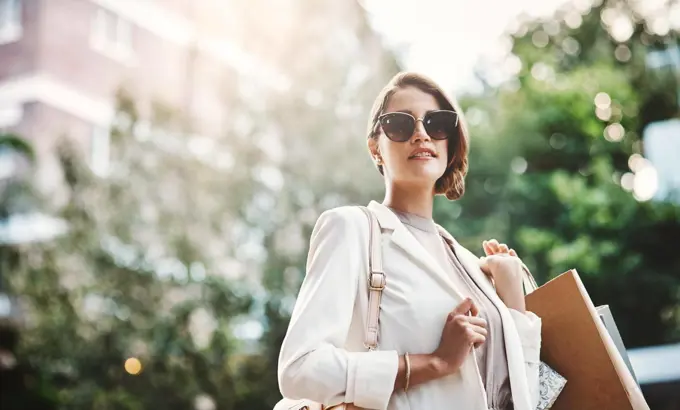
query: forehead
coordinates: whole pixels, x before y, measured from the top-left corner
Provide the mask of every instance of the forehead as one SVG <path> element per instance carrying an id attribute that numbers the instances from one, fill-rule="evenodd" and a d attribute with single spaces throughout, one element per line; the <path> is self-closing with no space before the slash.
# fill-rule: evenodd
<path id="1" fill-rule="evenodd" d="M 419 116 L 431 111 L 440 109 L 435 97 L 415 87 L 399 88 L 389 99 L 385 112 L 393 112 L 397 111 L 408 112 Z"/>

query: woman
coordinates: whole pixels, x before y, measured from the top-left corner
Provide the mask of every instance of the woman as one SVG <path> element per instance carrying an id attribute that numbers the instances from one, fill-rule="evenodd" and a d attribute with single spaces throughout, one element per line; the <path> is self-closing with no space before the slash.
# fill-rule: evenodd
<path id="1" fill-rule="evenodd" d="M 281 350 L 279 361 L 279 385 L 284 398 L 309 399 L 327 406 L 348 402 L 362 408 L 387 409 L 534 410 L 538 399 L 538 374 L 541 319 L 525 310 L 522 283 L 522 264 L 514 251 L 492 239 L 481 244 L 487 256 L 479 260 L 432 220 L 434 195 L 444 195 L 452 201 L 462 197 L 467 169 L 468 135 L 459 109 L 432 80 L 416 73 L 401 73 L 394 77 L 377 97 L 369 119 L 368 149 L 385 181 L 386 194 L 382 204 L 371 202 L 369 206 L 381 225 L 383 261 L 386 283 L 380 307 L 379 349 L 367 352 L 363 345 L 368 287 L 366 281 L 369 224 L 363 212 L 355 207 L 342 207 L 326 211 L 319 217 L 312 235 L 306 273 Z"/>

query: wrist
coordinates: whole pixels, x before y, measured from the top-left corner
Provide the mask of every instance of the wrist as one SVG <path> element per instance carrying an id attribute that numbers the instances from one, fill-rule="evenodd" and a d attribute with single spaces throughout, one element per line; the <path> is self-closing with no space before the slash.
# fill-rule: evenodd
<path id="1" fill-rule="evenodd" d="M 525 313 L 526 309 L 525 301 L 523 293 L 519 292 L 512 292 L 501 296 L 499 293 L 499 296 L 506 306 L 507 308 L 515 310 L 521 313 Z"/>
<path id="2" fill-rule="evenodd" d="M 435 353 L 431 353 L 433 354 L 427 355 L 428 368 L 429 367 L 436 378 L 444 377 L 452 373 L 458 369 L 451 369 L 447 362 L 440 357 Z"/>

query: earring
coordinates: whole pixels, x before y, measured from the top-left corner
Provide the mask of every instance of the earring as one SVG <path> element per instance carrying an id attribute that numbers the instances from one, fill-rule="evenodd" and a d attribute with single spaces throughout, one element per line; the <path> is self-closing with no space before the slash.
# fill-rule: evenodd
<path id="1" fill-rule="evenodd" d="M 378 165 L 382 165 L 382 161 L 383 162 L 381 157 L 380 156 L 376 156 L 375 159 L 376 164 Z"/>

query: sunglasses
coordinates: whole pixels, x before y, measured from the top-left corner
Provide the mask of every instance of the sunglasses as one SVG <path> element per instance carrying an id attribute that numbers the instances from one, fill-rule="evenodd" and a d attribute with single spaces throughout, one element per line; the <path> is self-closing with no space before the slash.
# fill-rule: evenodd
<path id="1" fill-rule="evenodd" d="M 413 116 L 407 113 L 399 112 L 394 112 L 383 114 L 378 119 L 382 129 L 389 139 L 396 142 L 406 142 L 411 138 L 415 130 L 417 121 L 421 121 L 427 134 L 434 140 L 445 140 L 454 135 L 457 129 L 458 121 L 458 116 L 456 112 L 447 110 L 429 111 L 425 116 L 417 119 Z"/>

